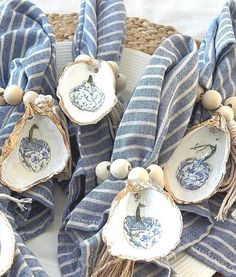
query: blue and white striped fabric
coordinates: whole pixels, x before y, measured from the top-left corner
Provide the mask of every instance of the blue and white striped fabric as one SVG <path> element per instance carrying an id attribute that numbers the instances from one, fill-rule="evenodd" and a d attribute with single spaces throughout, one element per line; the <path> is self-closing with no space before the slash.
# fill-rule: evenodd
<path id="1" fill-rule="evenodd" d="M 150 63 L 147 67 L 145 73 L 139 82 L 134 92 L 118 128 L 111 159 L 124 158 L 130 161 L 133 167 L 138 166 L 147 166 L 154 162 L 165 163 L 172 153 L 185 132 L 191 116 L 195 100 L 198 77 L 198 57 L 196 45 L 190 37 L 179 35 L 174 35 L 163 42 L 153 55 Z M 75 208 L 67 217 L 59 235 L 59 244 L 58 249 L 61 271 L 64 276 L 90 276 L 97 257 L 103 244 L 101 237 L 101 231 L 107 219 L 111 202 L 119 191 L 123 188 L 125 181 L 115 179 L 111 177 L 91 191 Z M 163 261 L 149 263 L 138 263 L 135 268 L 135 276 L 170 276 L 174 271 Z M 207 216 L 199 219 L 204 224 L 201 231 L 205 232 L 210 223 Z M 203 232 L 196 232 L 193 239 L 198 241 Z M 188 216 L 186 216 L 187 228 L 189 224 Z"/>
<path id="2" fill-rule="evenodd" d="M 46 17 L 38 7 L 28 1 L 10 0 L 0 2 L 0 86 L 4 88 L 10 85 L 17 85 L 21 86 L 23 90 L 34 90 L 40 93 L 54 95 L 56 84 L 55 43 L 51 28 Z M 6 193 L 16 197 L 30 197 L 33 201 L 31 205 L 28 205 L 28 210 L 24 212 L 20 212 L 16 205 L 11 203 L 1 201 L 0 203 L 12 219 L 11 221 L 14 225 L 17 242 L 16 258 L 13 267 L 8 276 L 46 276 L 34 257 L 30 253 L 22 244 L 21 239 L 25 240 L 33 237 L 39 234 L 45 230 L 53 219 L 53 196 L 54 186 L 51 180 L 24 192 L 20 196 L 5 189 Z M 0 150 L 12 131 L 17 121 L 20 119 L 24 112 L 23 103 L 16 106 L 0 106 Z"/>
<path id="3" fill-rule="evenodd" d="M 121 56 L 123 45 L 126 15 L 123 0 L 107 0 L 103 1 L 93 0 L 85 0 L 81 2 L 80 9 L 79 24 L 74 39 L 72 50 L 74 59 L 78 54 L 87 54 L 95 58 L 105 60 L 119 61 Z M 95 171 L 96 165 L 101 161 L 110 159 L 113 146 L 113 140 L 110 132 L 108 118 L 106 117 L 96 124 L 88 126 L 79 126 L 74 130 L 79 150 L 80 156 L 71 180 L 69 186 L 69 194 L 68 207 L 65 212 L 66 215 L 73 209 L 77 201 L 79 200 L 92 189 L 96 186 Z"/>
<path id="4" fill-rule="evenodd" d="M 214 89 L 221 93 L 223 101 L 228 97 L 236 95 L 236 6 L 234 1 L 229 1 L 224 6 L 220 15 L 212 22 L 206 35 L 202 42 L 199 52 L 199 65 L 200 71 L 199 84 L 207 89 Z M 214 221 L 214 225 L 210 231 L 209 235 L 200 242 L 187 250 L 189 254 L 193 255 L 197 259 L 214 268 L 225 276 L 236 276 L 236 221 L 231 215 L 232 211 L 236 208 L 235 204 L 229 212 L 227 221 L 223 222 Z M 221 202 L 225 194 L 218 194 L 209 200 L 206 207 L 202 210 L 213 218 L 217 215 Z M 197 123 L 206 119 L 210 116 L 205 109 L 197 106 L 193 117 Z M 201 227 L 200 222 L 195 228 Z"/>
<path id="5" fill-rule="evenodd" d="M 80 54 L 86 54 L 94 58 L 110 61 L 120 61 L 123 45 L 126 15 L 123 0 L 82 0 L 80 6 L 80 14 L 78 27 L 74 37 L 73 48 L 72 50 L 74 59 Z"/>
<path id="6" fill-rule="evenodd" d="M 7 277 L 12 277 L 21 276 L 19 277 L 27 276 L 48 277 L 44 270 L 36 258 L 33 254 L 25 245 L 23 241 L 21 236 L 17 233 L 18 224 L 15 222 L 14 213 L 11 212 L 18 210 L 18 214 L 22 213 L 19 208 L 16 208 L 14 203 L 9 202 L 9 200 L 2 200 L 1 198 L 0 205 L 0 211 L 4 212 L 7 217 L 13 228 L 14 233 L 16 242 L 16 246 L 14 260 L 13 264 L 11 268 L 4 276 Z M 3 193 L 7 195 L 11 195 L 11 191 L 7 188 L 1 185 L 0 186 L 0 193 Z M 25 208 L 30 208 L 30 204 L 25 204 Z"/>

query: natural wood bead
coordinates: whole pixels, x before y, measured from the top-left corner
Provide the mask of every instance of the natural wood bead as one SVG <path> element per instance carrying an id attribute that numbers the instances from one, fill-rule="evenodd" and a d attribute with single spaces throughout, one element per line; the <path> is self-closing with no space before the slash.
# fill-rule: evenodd
<path id="1" fill-rule="evenodd" d="M 27 105 L 29 102 L 34 103 L 34 100 L 38 97 L 38 93 L 34 91 L 29 91 L 25 92 L 25 93 L 23 97 L 23 101 L 24 105 Z"/>
<path id="2" fill-rule="evenodd" d="M 117 78 L 119 74 L 119 66 L 116 62 L 110 61 L 107 62 L 111 65 L 111 66 L 115 76 L 115 78 Z"/>
<path id="3" fill-rule="evenodd" d="M 149 174 L 150 179 L 154 182 L 163 187 L 164 187 L 164 172 L 162 168 L 160 166 L 155 164 L 151 164 L 151 165 L 146 168 L 146 169 Z"/>
<path id="4" fill-rule="evenodd" d="M 4 93 L 5 89 L 0 87 L 0 106 L 2 106 L 6 105 L 6 102 L 3 95 L 4 95 Z"/>
<path id="5" fill-rule="evenodd" d="M 222 101 L 222 97 L 221 97 L 220 93 L 214 90 L 210 90 L 206 92 L 205 92 L 202 98 L 202 104 L 204 108 L 210 111 L 213 111 L 220 107 L 221 101 Z"/>
<path id="6" fill-rule="evenodd" d="M 231 107 L 233 109 L 234 113 L 234 118 L 236 118 L 236 96 L 232 96 L 234 97 L 230 97 L 226 99 L 224 105 L 227 106 Z"/>
<path id="7" fill-rule="evenodd" d="M 111 162 L 107 161 L 103 161 L 101 162 L 96 166 L 95 171 L 96 176 L 99 180 L 103 181 L 107 179 L 111 176 L 110 168 Z"/>
<path id="8" fill-rule="evenodd" d="M 0 95 L 0 106 L 2 106 L 6 105 L 6 103 L 4 97 Z"/>
<path id="9" fill-rule="evenodd" d="M 131 169 L 131 165 L 128 160 L 122 159 L 118 159 L 112 162 L 110 167 L 110 171 L 113 177 L 117 178 L 118 179 L 123 179 L 127 178 L 128 174 Z"/>
<path id="10" fill-rule="evenodd" d="M 0 96 L 3 96 L 4 94 L 5 89 L 0 87 Z"/>
<path id="11" fill-rule="evenodd" d="M 231 214 L 232 217 L 235 221 L 236 219 L 236 209 L 234 209 Z"/>
<path id="12" fill-rule="evenodd" d="M 196 92 L 197 96 L 196 94 L 196 98 L 195 102 L 197 103 L 201 101 L 204 94 L 204 88 L 202 86 L 198 85 L 197 84 Z"/>
<path id="13" fill-rule="evenodd" d="M 75 61 L 84 61 L 92 59 L 91 58 L 91 57 L 85 54 L 80 54 L 82 55 L 78 55 L 75 59 Z"/>
<path id="14" fill-rule="evenodd" d="M 10 85 L 12 86 L 7 87 L 4 92 L 4 98 L 6 102 L 10 105 L 16 105 L 22 102 L 23 96 L 23 91 L 21 87 L 14 85 Z"/>
<path id="15" fill-rule="evenodd" d="M 148 182 L 150 178 L 149 179 L 149 175 L 148 173 L 144 168 L 140 167 L 135 167 L 137 168 L 134 168 L 129 172 L 128 177 L 129 180 L 134 180 L 139 181 Z"/>
<path id="16" fill-rule="evenodd" d="M 234 112 L 232 108 L 228 106 L 223 106 L 221 107 L 217 110 L 217 111 L 221 113 L 224 117 L 226 121 L 229 121 L 234 119 Z"/>
<path id="17" fill-rule="evenodd" d="M 124 90 L 127 84 L 127 80 L 125 76 L 123 75 L 125 74 L 120 73 L 119 74 L 116 80 L 116 91 L 119 92 Z"/>

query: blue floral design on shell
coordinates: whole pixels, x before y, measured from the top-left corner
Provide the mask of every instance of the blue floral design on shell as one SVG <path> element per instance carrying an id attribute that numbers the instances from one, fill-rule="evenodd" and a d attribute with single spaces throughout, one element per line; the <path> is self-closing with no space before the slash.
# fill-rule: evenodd
<path id="1" fill-rule="evenodd" d="M 160 222 L 156 219 L 151 217 L 141 217 L 140 214 L 140 208 L 145 207 L 144 205 L 140 203 L 137 209 L 136 216 L 126 216 L 124 222 L 123 228 L 124 228 L 125 235 L 128 241 L 131 245 L 136 247 L 139 248 L 148 249 L 158 242 L 161 236 L 161 226 Z"/>
<path id="2" fill-rule="evenodd" d="M 177 172 L 177 178 L 179 182 L 184 189 L 193 190 L 199 189 L 201 187 L 206 183 L 210 175 L 211 171 L 211 166 L 207 163 L 203 161 L 200 159 L 191 158 L 183 161 L 180 165 Z"/>
<path id="3" fill-rule="evenodd" d="M 89 79 L 88 80 L 83 82 L 81 85 L 77 86 L 70 91 L 69 93 L 69 97 L 72 104 L 81 110 L 84 111 L 94 112 L 98 110 L 103 104 L 105 100 L 105 96 L 103 92 L 94 84 L 93 79 L 91 75 L 89 75 Z"/>
<path id="4" fill-rule="evenodd" d="M 183 161 L 181 163 L 177 170 L 176 175 L 177 179 L 180 184 L 182 188 L 189 190 L 196 190 L 200 188 L 204 185 L 205 185 L 212 171 L 212 168 L 210 164 L 205 161 L 212 156 L 213 156 L 216 151 L 216 146 L 210 145 L 198 145 L 198 144 L 194 147 L 190 149 L 192 149 L 196 150 L 196 152 L 202 151 L 210 147 L 211 151 L 210 154 L 198 159 L 199 158 L 190 158 Z"/>
<path id="5" fill-rule="evenodd" d="M 33 138 L 33 133 L 34 129 L 38 129 L 38 127 L 35 123 L 31 128 L 29 132 L 29 136 L 22 139 L 20 143 L 19 150 L 19 156 L 22 164 L 28 171 L 37 173 L 38 172 L 45 168 L 48 164 L 50 160 L 51 156 L 51 151 L 49 146 L 47 142 L 43 140 L 40 140 L 36 138 Z"/>

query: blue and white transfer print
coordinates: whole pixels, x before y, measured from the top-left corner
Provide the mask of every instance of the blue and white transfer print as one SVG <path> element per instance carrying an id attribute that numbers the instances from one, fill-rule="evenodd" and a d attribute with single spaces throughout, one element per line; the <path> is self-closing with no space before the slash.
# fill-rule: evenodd
<path id="1" fill-rule="evenodd" d="M 91 75 L 90 74 L 88 80 L 84 81 L 81 85 L 77 86 L 70 91 L 69 95 L 71 103 L 79 109 L 83 111 L 95 112 L 96 111 L 100 109 L 100 108 L 103 104 L 105 100 L 105 96 L 103 92 L 96 86 Z"/>
<path id="2" fill-rule="evenodd" d="M 208 144 L 206 145 L 201 145 L 197 144 L 193 147 L 189 149 L 191 149 L 196 151 L 196 153 L 210 148 L 210 153 L 204 155 L 200 158 L 189 158 L 181 162 L 180 166 L 178 167 L 176 175 L 177 179 L 181 186 L 183 188 L 187 190 L 196 190 L 200 188 L 204 185 L 205 185 L 212 171 L 212 168 L 210 164 L 205 161 L 209 159 L 209 158 L 213 156 L 216 151 L 217 146 Z"/>
<path id="3" fill-rule="evenodd" d="M 38 129 L 38 126 L 35 124 L 33 124 L 29 132 L 29 136 L 22 139 L 20 143 L 19 151 L 19 155 L 21 162 L 25 169 L 26 169 L 31 172 L 37 173 L 45 168 L 48 164 L 50 160 L 51 156 L 51 151 L 49 146 L 47 142 L 43 140 L 35 138 L 33 138 L 33 133 L 35 129 Z"/>
<path id="4" fill-rule="evenodd" d="M 136 211 L 136 216 L 126 216 L 124 222 L 124 227 L 123 225 L 125 235 L 128 241 L 131 245 L 136 247 L 139 248 L 148 249 L 158 242 L 161 236 L 161 226 L 160 222 L 156 219 L 151 217 L 141 217 L 140 213 L 140 209 L 145 207 L 145 205 L 141 203 L 139 203 L 139 204 Z"/>

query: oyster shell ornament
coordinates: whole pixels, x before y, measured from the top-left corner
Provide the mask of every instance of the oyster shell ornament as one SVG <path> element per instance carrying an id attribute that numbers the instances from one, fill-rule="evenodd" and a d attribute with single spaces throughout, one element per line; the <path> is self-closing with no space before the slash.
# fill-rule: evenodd
<path id="1" fill-rule="evenodd" d="M 57 91 L 57 95 L 60 100 L 60 106 L 65 113 L 70 119 L 74 123 L 82 125 L 88 125 L 97 123 L 99 121 L 110 112 L 117 102 L 117 98 L 115 93 L 116 87 L 116 83 L 115 74 L 113 69 L 109 62 L 93 59 L 87 56 L 83 59 L 78 56 L 75 62 L 69 64 L 64 70 L 61 77 L 60 77 Z"/>
<path id="2" fill-rule="evenodd" d="M 64 119 L 61 114 L 59 108 L 55 103 L 51 96 L 38 95 L 38 97 L 32 102 L 26 102 L 26 110 L 22 118 L 17 123 L 13 131 L 10 136 L 5 142 L 3 146 L 0 164 L 0 175 L 2 183 L 13 191 L 22 192 L 42 182 L 46 181 L 56 174 L 59 180 L 70 178 L 70 148 L 68 135 L 65 124 Z"/>
<path id="3" fill-rule="evenodd" d="M 10 269 L 13 262 L 15 249 L 15 238 L 12 227 L 4 213 L 0 211 L 0 277 L 4 274 Z"/>
<path id="4" fill-rule="evenodd" d="M 165 187 L 178 203 L 197 203 L 209 198 L 215 193 L 216 193 L 224 178 L 226 171 L 226 164 L 228 160 L 230 152 L 230 135 L 228 130 L 226 121 L 220 113 L 215 113 L 211 119 L 193 127 L 182 140 L 165 166 Z"/>
<path id="5" fill-rule="evenodd" d="M 134 261 L 150 261 L 164 257 L 170 253 L 179 243 L 182 232 L 182 217 L 180 211 L 171 198 L 162 188 L 150 182 L 143 182 L 131 180 L 127 180 L 126 187 L 117 195 L 112 204 L 108 220 L 102 232 L 103 239 L 107 246 L 107 251 L 113 256 Z"/>

